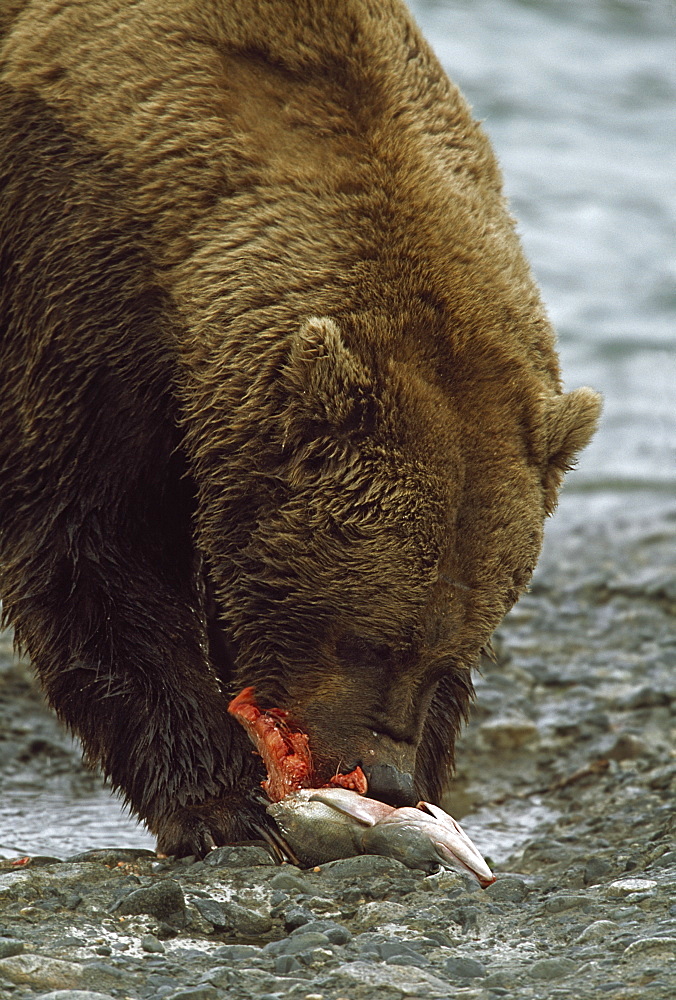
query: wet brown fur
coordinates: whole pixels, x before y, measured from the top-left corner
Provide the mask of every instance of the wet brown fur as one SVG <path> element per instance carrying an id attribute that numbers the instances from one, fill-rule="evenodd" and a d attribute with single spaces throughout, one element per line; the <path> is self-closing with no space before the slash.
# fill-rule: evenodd
<path id="1" fill-rule="evenodd" d="M 188 0 L 170 5 L 161 0 L 12 0 L 0 14 L 0 329 L 0 534 L 4 613 L 33 659 L 52 704 L 153 832 L 164 852 L 202 852 L 207 845 L 254 834 L 264 815 L 252 796 L 262 775 L 244 734 L 225 711 L 229 695 L 253 683 L 263 704 L 287 707 L 308 733 L 322 777 L 360 761 L 414 769 L 418 793 L 435 802 L 452 768 L 455 738 L 472 696 L 470 669 L 499 621 L 528 583 L 563 474 L 594 431 L 600 401 L 588 388 L 562 395 L 554 338 L 503 199 L 499 170 L 487 139 L 397 0 Z"/>

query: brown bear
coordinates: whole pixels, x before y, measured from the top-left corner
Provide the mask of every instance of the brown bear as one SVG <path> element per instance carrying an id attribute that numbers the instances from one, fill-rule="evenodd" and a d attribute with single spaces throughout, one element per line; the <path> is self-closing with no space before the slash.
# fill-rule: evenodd
<path id="1" fill-rule="evenodd" d="M 436 803 L 452 768 L 454 740 L 472 697 L 471 669 L 501 619 L 528 584 L 563 474 L 594 431 L 600 400 L 589 388 L 562 394 L 554 337 L 503 197 L 500 173 L 487 139 L 399 0 L 92 0 L 10 0 L 0 17 L 0 467 L 1 583 L 5 617 L 35 664 L 50 703 L 153 833 L 163 853 L 202 853 L 214 844 L 273 834 L 261 800 L 262 763 L 226 706 L 235 692 L 252 685 L 261 706 L 285 710 L 307 737 L 318 782 L 362 766 L 372 795 L 397 804 L 424 798 Z"/>

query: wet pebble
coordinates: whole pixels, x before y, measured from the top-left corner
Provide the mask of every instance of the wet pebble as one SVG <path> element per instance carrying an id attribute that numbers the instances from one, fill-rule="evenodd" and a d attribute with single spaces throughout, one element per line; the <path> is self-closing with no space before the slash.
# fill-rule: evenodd
<path id="1" fill-rule="evenodd" d="M 482 963 L 474 959 L 466 957 L 454 957 L 448 959 L 444 964 L 444 968 L 447 974 L 453 979 L 462 979 L 484 977 L 486 974 L 486 968 Z"/>
<path id="2" fill-rule="evenodd" d="M 561 978 L 569 975 L 576 971 L 578 964 L 574 961 L 564 957 L 559 958 L 548 958 L 537 960 L 530 965 L 527 970 L 527 974 L 531 979 L 547 981 Z"/>
<path id="3" fill-rule="evenodd" d="M 0 937 L 0 960 L 8 957 L 17 955 L 23 952 L 25 946 L 23 942 L 12 938 Z"/>
<path id="4" fill-rule="evenodd" d="M 119 915 L 131 915 L 148 914 L 171 923 L 181 923 L 185 921 L 186 906 L 184 893 L 179 883 L 174 879 L 164 879 L 154 885 L 132 891 L 118 902 L 112 910 Z"/>
<path id="5" fill-rule="evenodd" d="M 523 879 L 517 876 L 509 875 L 500 875 L 495 882 L 486 889 L 485 893 L 486 897 L 490 900 L 502 902 L 522 902 L 527 896 L 529 891 L 529 887 Z"/>
<path id="6" fill-rule="evenodd" d="M 593 922 L 586 927 L 580 934 L 577 939 L 577 943 L 605 941 L 617 930 L 619 926 L 617 922 L 605 919 L 601 919 Z"/>
<path id="7" fill-rule="evenodd" d="M 57 990 L 40 994 L 38 1000 L 114 1000 L 110 993 L 95 992 L 87 990 L 73 990 L 68 989 L 64 990 Z"/>

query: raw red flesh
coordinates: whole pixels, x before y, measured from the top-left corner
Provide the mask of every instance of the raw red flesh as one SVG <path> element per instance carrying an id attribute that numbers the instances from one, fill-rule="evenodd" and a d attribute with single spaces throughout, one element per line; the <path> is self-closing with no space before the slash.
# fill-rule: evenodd
<path id="1" fill-rule="evenodd" d="M 314 776 L 308 736 L 292 726 L 289 721 L 289 713 L 282 709 L 269 709 L 262 711 L 255 702 L 255 689 L 247 686 L 229 703 L 228 710 L 243 726 L 263 760 L 268 777 L 261 784 L 271 801 L 280 801 L 288 795 L 303 788 L 317 787 Z M 362 769 L 358 767 L 348 774 L 336 774 L 325 787 L 344 787 L 363 794 L 367 791 L 367 781 Z"/>

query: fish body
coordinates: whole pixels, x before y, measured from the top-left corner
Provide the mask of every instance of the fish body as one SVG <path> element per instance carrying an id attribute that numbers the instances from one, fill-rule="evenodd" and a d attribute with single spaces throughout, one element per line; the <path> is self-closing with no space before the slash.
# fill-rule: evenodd
<path id="1" fill-rule="evenodd" d="M 469 838 L 453 818 L 437 806 L 420 802 L 417 807 L 395 808 L 343 788 L 317 789 L 303 789 L 267 806 L 267 811 L 275 820 L 284 839 L 302 864 L 309 867 L 360 854 L 376 854 L 395 858 L 411 868 L 432 872 L 444 868 L 470 874 L 485 888 L 496 879 Z"/>

